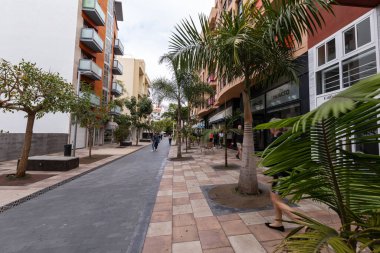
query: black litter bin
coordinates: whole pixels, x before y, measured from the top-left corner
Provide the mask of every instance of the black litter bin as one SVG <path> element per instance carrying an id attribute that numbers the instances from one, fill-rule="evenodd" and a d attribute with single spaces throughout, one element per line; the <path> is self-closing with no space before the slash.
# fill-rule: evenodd
<path id="1" fill-rule="evenodd" d="M 71 156 L 72 146 L 72 144 L 68 144 L 64 145 L 64 156 Z"/>

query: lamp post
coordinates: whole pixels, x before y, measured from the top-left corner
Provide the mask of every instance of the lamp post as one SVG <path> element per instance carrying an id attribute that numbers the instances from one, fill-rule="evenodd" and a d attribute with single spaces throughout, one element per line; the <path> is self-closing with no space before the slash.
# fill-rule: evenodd
<path id="1" fill-rule="evenodd" d="M 75 157 L 76 148 L 77 136 L 77 124 L 78 126 L 77 119 L 77 115 L 75 115 L 75 125 L 74 132 L 73 149 L 72 156 Z M 88 73 L 90 71 L 82 71 L 78 69 L 77 84 L 77 86 L 76 93 L 79 98 L 80 87 L 80 83 L 81 75 L 84 74 Z"/>

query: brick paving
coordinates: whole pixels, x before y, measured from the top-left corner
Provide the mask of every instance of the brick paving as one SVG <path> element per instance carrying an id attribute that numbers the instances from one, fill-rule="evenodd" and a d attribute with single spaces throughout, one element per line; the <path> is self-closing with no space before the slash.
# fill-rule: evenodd
<path id="1" fill-rule="evenodd" d="M 162 178 L 144 244 L 143 253 L 156 253 L 160 252 L 175 253 L 249 253 L 272 252 L 279 243 L 295 225 L 285 223 L 286 231 L 282 232 L 268 229 L 264 223 L 273 221 L 273 210 L 227 214 L 228 215 L 215 216 L 210 208 L 200 187 L 207 185 L 230 184 L 238 182 L 239 170 L 215 170 L 211 165 L 224 164 L 224 150 L 202 153 L 198 150 L 184 156 L 192 156 L 195 160 L 183 161 L 168 161 Z M 308 200 L 301 201 L 295 209 L 321 221 L 336 227 L 340 224 L 337 216 L 325 207 Z M 259 181 L 269 185 L 271 178 L 262 175 L 263 169 L 259 167 Z M 229 162 L 237 164 L 241 162 L 234 157 L 234 152 L 229 152 Z M 168 157 L 176 157 L 176 147 L 172 147 Z"/>

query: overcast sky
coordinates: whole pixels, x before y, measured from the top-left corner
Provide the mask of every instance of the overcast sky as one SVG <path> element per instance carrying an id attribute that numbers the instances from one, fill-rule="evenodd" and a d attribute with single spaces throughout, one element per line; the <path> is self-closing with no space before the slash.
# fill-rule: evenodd
<path id="1" fill-rule="evenodd" d="M 146 61 L 146 70 L 148 75 L 151 80 L 162 76 L 171 77 L 170 73 L 165 66 L 165 64 L 159 65 L 158 58 L 168 51 L 168 41 L 174 26 L 184 18 L 191 16 L 197 19 L 198 13 L 204 13 L 209 16 L 211 8 L 215 4 L 215 0 L 122 0 L 123 6 L 123 10 L 124 22 L 119 22 L 119 36 L 124 45 L 125 56 L 142 59 Z"/>

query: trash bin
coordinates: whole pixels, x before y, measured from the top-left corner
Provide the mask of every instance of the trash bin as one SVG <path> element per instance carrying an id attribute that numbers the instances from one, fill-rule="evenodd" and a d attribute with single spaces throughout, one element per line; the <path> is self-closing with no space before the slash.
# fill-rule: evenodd
<path id="1" fill-rule="evenodd" d="M 72 144 L 68 144 L 64 145 L 64 156 L 71 156 L 72 146 Z"/>

